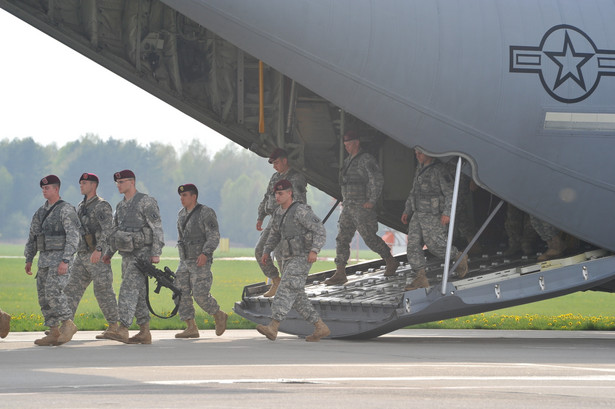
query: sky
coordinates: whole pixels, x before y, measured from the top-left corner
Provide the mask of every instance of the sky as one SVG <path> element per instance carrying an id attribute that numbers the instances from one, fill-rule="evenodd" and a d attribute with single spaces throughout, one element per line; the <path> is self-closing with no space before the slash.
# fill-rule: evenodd
<path id="1" fill-rule="evenodd" d="M 60 147 L 89 133 L 98 135 L 102 140 L 114 139 L 125 140 L 135 139 L 143 147 L 154 141 L 172 145 L 179 154 L 194 139 L 198 139 L 213 154 L 232 142 L 204 125 L 36 29 L 0 8 L 0 140 L 31 137 L 36 141 L 44 145 L 55 143 Z"/>

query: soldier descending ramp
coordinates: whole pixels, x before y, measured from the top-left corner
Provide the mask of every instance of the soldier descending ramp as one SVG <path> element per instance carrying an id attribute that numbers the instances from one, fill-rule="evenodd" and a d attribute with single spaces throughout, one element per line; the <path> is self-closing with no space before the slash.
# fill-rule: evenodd
<path id="1" fill-rule="evenodd" d="M 326 271 L 308 276 L 306 292 L 314 307 L 331 331 L 330 338 L 366 338 L 375 337 L 411 325 L 488 311 L 567 294 L 573 292 L 611 284 L 612 278 L 609 272 L 615 263 L 615 256 L 602 249 L 591 249 L 562 258 L 539 262 L 540 253 L 530 257 L 511 258 L 499 252 L 469 259 L 468 272 L 463 278 L 449 282 L 448 265 L 456 203 L 453 199 L 446 263 L 442 264 L 438 261 L 428 260 L 426 269 L 430 283 L 440 283 L 430 287 L 404 291 L 405 283 L 413 280 L 419 272 L 413 270 L 408 263 L 402 263 L 393 276 L 387 276 L 383 259 L 345 267 L 349 281 L 343 285 L 327 286 L 323 282 L 336 270 Z M 263 282 L 245 287 L 241 301 L 235 304 L 234 311 L 247 319 L 262 324 L 269 322 L 272 301 L 262 296 L 268 287 Z M 279 326 L 279 331 L 302 336 L 310 335 L 311 327 L 295 313 L 291 312 Z M 459 258 L 465 255 L 501 206 L 500 202 Z M 453 198 L 456 198 L 461 162 L 459 161 Z M 397 255 L 396 260 L 403 261 L 405 255 Z"/>

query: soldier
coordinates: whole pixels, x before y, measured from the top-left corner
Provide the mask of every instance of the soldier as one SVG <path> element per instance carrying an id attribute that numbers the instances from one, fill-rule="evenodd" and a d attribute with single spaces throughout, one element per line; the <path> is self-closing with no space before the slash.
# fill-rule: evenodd
<path id="1" fill-rule="evenodd" d="M 308 299 L 304 289 L 308 273 L 319 252 L 326 240 L 326 232 L 321 222 L 308 205 L 293 201 L 292 183 L 284 179 L 277 182 L 274 186 L 276 201 L 280 206 L 275 212 L 271 224 L 271 232 L 264 249 L 262 263 L 266 262 L 271 251 L 280 245 L 283 272 L 280 284 L 271 307 L 272 313 L 272 319 L 269 325 L 257 325 L 256 330 L 271 340 L 276 339 L 280 323 L 293 307 L 304 319 L 316 326 L 313 333 L 306 337 L 306 341 L 315 342 L 330 334 L 329 329 L 320 317 Z"/>
<path id="2" fill-rule="evenodd" d="M 106 339 L 109 331 L 117 331 L 118 313 L 117 299 L 113 287 L 113 273 L 110 265 L 102 262 L 101 258 L 108 248 L 108 237 L 112 230 L 113 216 L 111 205 L 97 195 L 97 188 L 99 184 L 99 178 L 94 173 L 83 173 L 79 179 L 80 191 L 84 196 L 83 201 L 78 205 L 77 213 L 83 229 L 76 257 L 70 269 L 70 276 L 65 291 L 73 317 L 87 287 L 93 282 L 95 296 L 103 314 L 108 323 L 108 329 L 95 337 L 98 339 Z"/>
<path id="3" fill-rule="evenodd" d="M 59 193 L 61 183 L 59 178 L 55 175 L 49 175 L 40 180 L 40 185 L 46 203 L 37 210 L 32 219 L 28 240 L 25 246 L 24 255 L 26 259 L 25 271 L 28 275 L 32 275 L 31 267 L 34 256 L 39 252 L 38 271 L 36 276 L 38 297 L 40 307 L 45 320 L 45 325 L 50 327 L 49 333 L 44 337 L 35 341 L 35 345 L 44 346 L 61 345 L 71 340 L 77 329 L 72 320 L 72 313 L 64 289 L 69 277 L 69 264 L 78 247 L 81 227 L 77 214 L 73 206 L 61 199 Z"/>
<path id="4" fill-rule="evenodd" d="M 561 231 L 554 226 L 532 215 L 530 217 L 531 224 L 542 240 L 546 242 L 548 247 L 544 253 L 537 258 L 537 261 L 542 262 L 562 256 L 567 247 L 561 237 Z"/>
<path id="5" fill-rule="evenodd" d="M 511 204 L 507 202 L 507 209 L 506 218 L 504 223 L 505 229 L 508 239 L 508 247 L 504 254 L 506 256 L 514 256 L 521 252 L 525 255 L 530 255 L 536 252 L 535 248 L 535 244 L 538 237 L 536 230 L 532 227 L 530 215 L 517 208 Z"/>
<path id="6" fill-rule="evenodd" d="M 456 209 L 456 218 L 455 229 L 469 244 L 474 237 L 477 231 L 475 224 L 472 197 L 472 192 L 478 188 L 469 176 L 462 172 L 460 174 L 460 181 L 458 191 L 458 197 Z M 482 253 L 482 246 L 477 240 L 467 253 L 471 255 L 476 255 Z M 456 166 L 457 160 L 448 162 L 447 167 L 454 179 L 456 172 Z"/>
<path id="7" fill-rule="evenodd" d="M 291 168 L 288 162 L 287 154 L 283 149 L 277 148 L 270 154 L 269 163 L 272 164 L 276 171 L 272 176 L 270 180 L 265 194 L 258 208 L 258 215 L 256 229 L 262 232 L 255 249 L 255 256 L 258 263 L 265 276 L 272 280 L 272 287 L 262 296 L 269 297 L 274 296 L 280 283 L 279 271 L 274 265 L 272 259 L 268 258 L 266 264 L 261 263 L 264 246 L 268 239 L 271 228 L 269 223 L 263 231 L 262 225 L 266 216 L 272 216 L 275 210 L 279 207 L 276 202 L 273 190 L 274 185 L 279 181 L 283 179 L 290 181 L 293 186 L 293 192 L 295 201 L 302 203 L 307 204 L 306 195 L 306 189 L 307 183 L 303 175 Z"/>
<path id="8" fill-rule="evenodd" d="M 213 278 L 211 270 L 213 259 L 213 254 L 219 243 L 220 237 L 217 219 L 214 210 L 197 202 L 198 198 L 198 188 L 193 184 L 186 184 L 178 187 L 182 208 L 178 215 L 178 243 L 180 262 L 176 275 L 175 283 L 182 292 L 179 308 L 180 319 L 187 323 L 187 329 L 175 335 L 176 338 L 199 338 L 199 333 L 195 320 L 195 310 L 193 304 L 193 297 L 201 308 L 214 317 L 217 337 L 222 335 L 226 328 L 228 315 L 221 310 L 216 300 L 210 293 Z"/>
<path id="9" fill-rule="evenodd" d="M 452 179 L 444 164 L 425 154 L 419 149 L 415 149 L 415 153 L 418 163 L 411 191 L 407 200 L 401 222 L 408 225 L 407 257 L 412 269 L 418 273 L 416 278 L 405 286 L 406 291 L 418 288 L 428 288 L 429 284 L 426 274 L 423 250 L 423 244 L 426 244 L 429 251 L 436 256 L 441 258 L 445 258 L 447 239 L 447 225 L 450 221 L 450 217 L 453 189 Z M 463 278 L 468 272 L 467 255 L 464 256 L 457 269 L 458 278 Z M 453 245 L 451 254 L 461 255 Z M 413 214 L 409 222 L 408 218 L 410 214 Z"/>
<path id="10" fill-rule="evenodd" d="M 0 309 L 0 338 L 4 338 L 7 336 L 10 331 L 10 327 L 11 315 L 5 312 Z"/>
<path id="11" fill-rule="evenodd" d="M 136 260 L 140 259 L 158 263 L 164 244 L 164 240 L 159 208 L 157 202 L 153 197 L 137 191 L 135 184 L 135 174 L 130 170 L 123 170 L 114 174 L 114 180 L 120 193 L 124 195 L 124 199 L 117 204 L 113 222 L 113 230 L 109 237 L 109 247 L 103 259 L 104 263 L 109 263 L 114 253 L 118 251 L 122 257 L 122 281 L 118 298 L 119 320 L 119 328 L 115 331 L 107 331 L 107 338 L 130 344 L 151 344 L 151 334 L 149 328 L 150 315 L 146 302 L 146 279 L 135 265 Z M 141 330 L 134 336 L 129 338 L 129 329 L 135 316 Z"/>
<path id="12" fill-rule="evenodd" d="M 343 200 L 343 208 L 338 221 L 338 234 L 336 238 L 336 273 L 325 281 L 326 285 L 342 284 L 348 281 L 346 276 L 345 267 L 350 256 L 350 244 L 356 230 L 371 250 L 379 254 L 386 262 L 385 277 L 394 275 L 399 264 L 393 257 L 387 244 L 377 235 L 378 225 L 375 207 L 382 193 L 384 181 L 382 173 L 374 157 L 361 150 L 358 134 L 353 131 L 348 131 L 344 136 L 344 147 L 349 154 L 344 161 L 340 177 L 340 181 Z"/>

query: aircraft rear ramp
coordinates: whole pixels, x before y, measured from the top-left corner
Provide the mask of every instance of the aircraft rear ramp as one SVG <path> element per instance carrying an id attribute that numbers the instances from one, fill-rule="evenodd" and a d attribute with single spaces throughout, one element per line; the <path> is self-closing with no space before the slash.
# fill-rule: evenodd
<path id="1" fill-rule="evenodd" d="M 333 274 L 334 270 L 309 275 L 306 287 L 306 292 L 313 305 L 331 330 L 331 338 L 372 338 L 411 325 L 479 313 L 559 296 L 600 286 L 613 280 L 610 272 L 615 266 L 615 257 L 603 250 L 591 250 L 559 259 L 538 263 L 535 256 L 512 258 L 497 254 L 471 258 L 469 264 L 470 270 L 466 278 L 449 280 L 443 294 L 441 285 L 443 268 L 439 261 L 428 264 L 430 288 L 404 291 L 406 279 L 415 275 L 409 265 L 401 263 L 395 276 L 384 277 L 384 261 L 377 260 L 346 267 L 349 280 L 345 285 L 325 286 L 322 281 Z M 244 287 L 242 300 L 235 304 L 234 311 L 245 318 L 260 324 L 268 324 L 271 319 L 271 305 L 273 298 L 266 298 L 261 295 L 269 288 L 264 282 Z M 313 332 L 313 326 L 305 321 L 293 309 L 280 326 L 280 331 L 306 337 Z M 397 256 L 398 261 L 403 261 L 406 256 Z"/>

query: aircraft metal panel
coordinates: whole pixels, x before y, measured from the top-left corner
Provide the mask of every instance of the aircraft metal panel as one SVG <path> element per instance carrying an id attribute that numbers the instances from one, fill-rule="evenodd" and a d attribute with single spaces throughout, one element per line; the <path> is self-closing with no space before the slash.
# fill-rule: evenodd
<path id="1" fill-rule="evenodd" d="M 610 232 L 615 229 L 615 218 L 607 218 L 615 201 L 615 163 L 607 153 L 615 150 L 615 140 L 605 136 L 598 144 L 584 143 L 588 137 L 583 133 L 577 133 L 578 141 L 544 135 L 543 127 L 545 109 L 569 110 L 573 108 L 588 111 L 612 106 L 615 81 L 611 66 L 600 67 L 600 77 L 589 71 L 585 87 L 591 95 L 582 94 L 573 68 L 567 76 L 557 72 L 556 60 L 572 49 L 564 42 L 566 32 L 586 55 L 590 39 L 600 40 L 591 61 L 608 59 L 615 48 L 613 26 L 609 22 L 615 15 L 615 4 L 604 0 L 584 1 L 582 8 L 577 1 L 541 1 L 469 0 L 462 3 L 446 1 L 423 1 L 353 2 L 273 1 L 246 2 L 211 0 L 186 2 L 165 0 L 167 4 L 193 17 L 200 23 L 388 135 L 411 147 L 419 145 L 435 154 L 461 153 L 472 161 L 476 178 L 485 187 L 516 206 L 592 243 L 614 250 L 615 245 Z M 511 62 L 509 50 L 516 48 L 524 50 L 526 59 Z M 394 15 L 391 30 L 386 18 Z M 582 161 L 569 160 L 577 154 Z M 593 89 L 598 77 L 601 86 Z M 533 59 L 547 66 L 532 64 Z"/>

